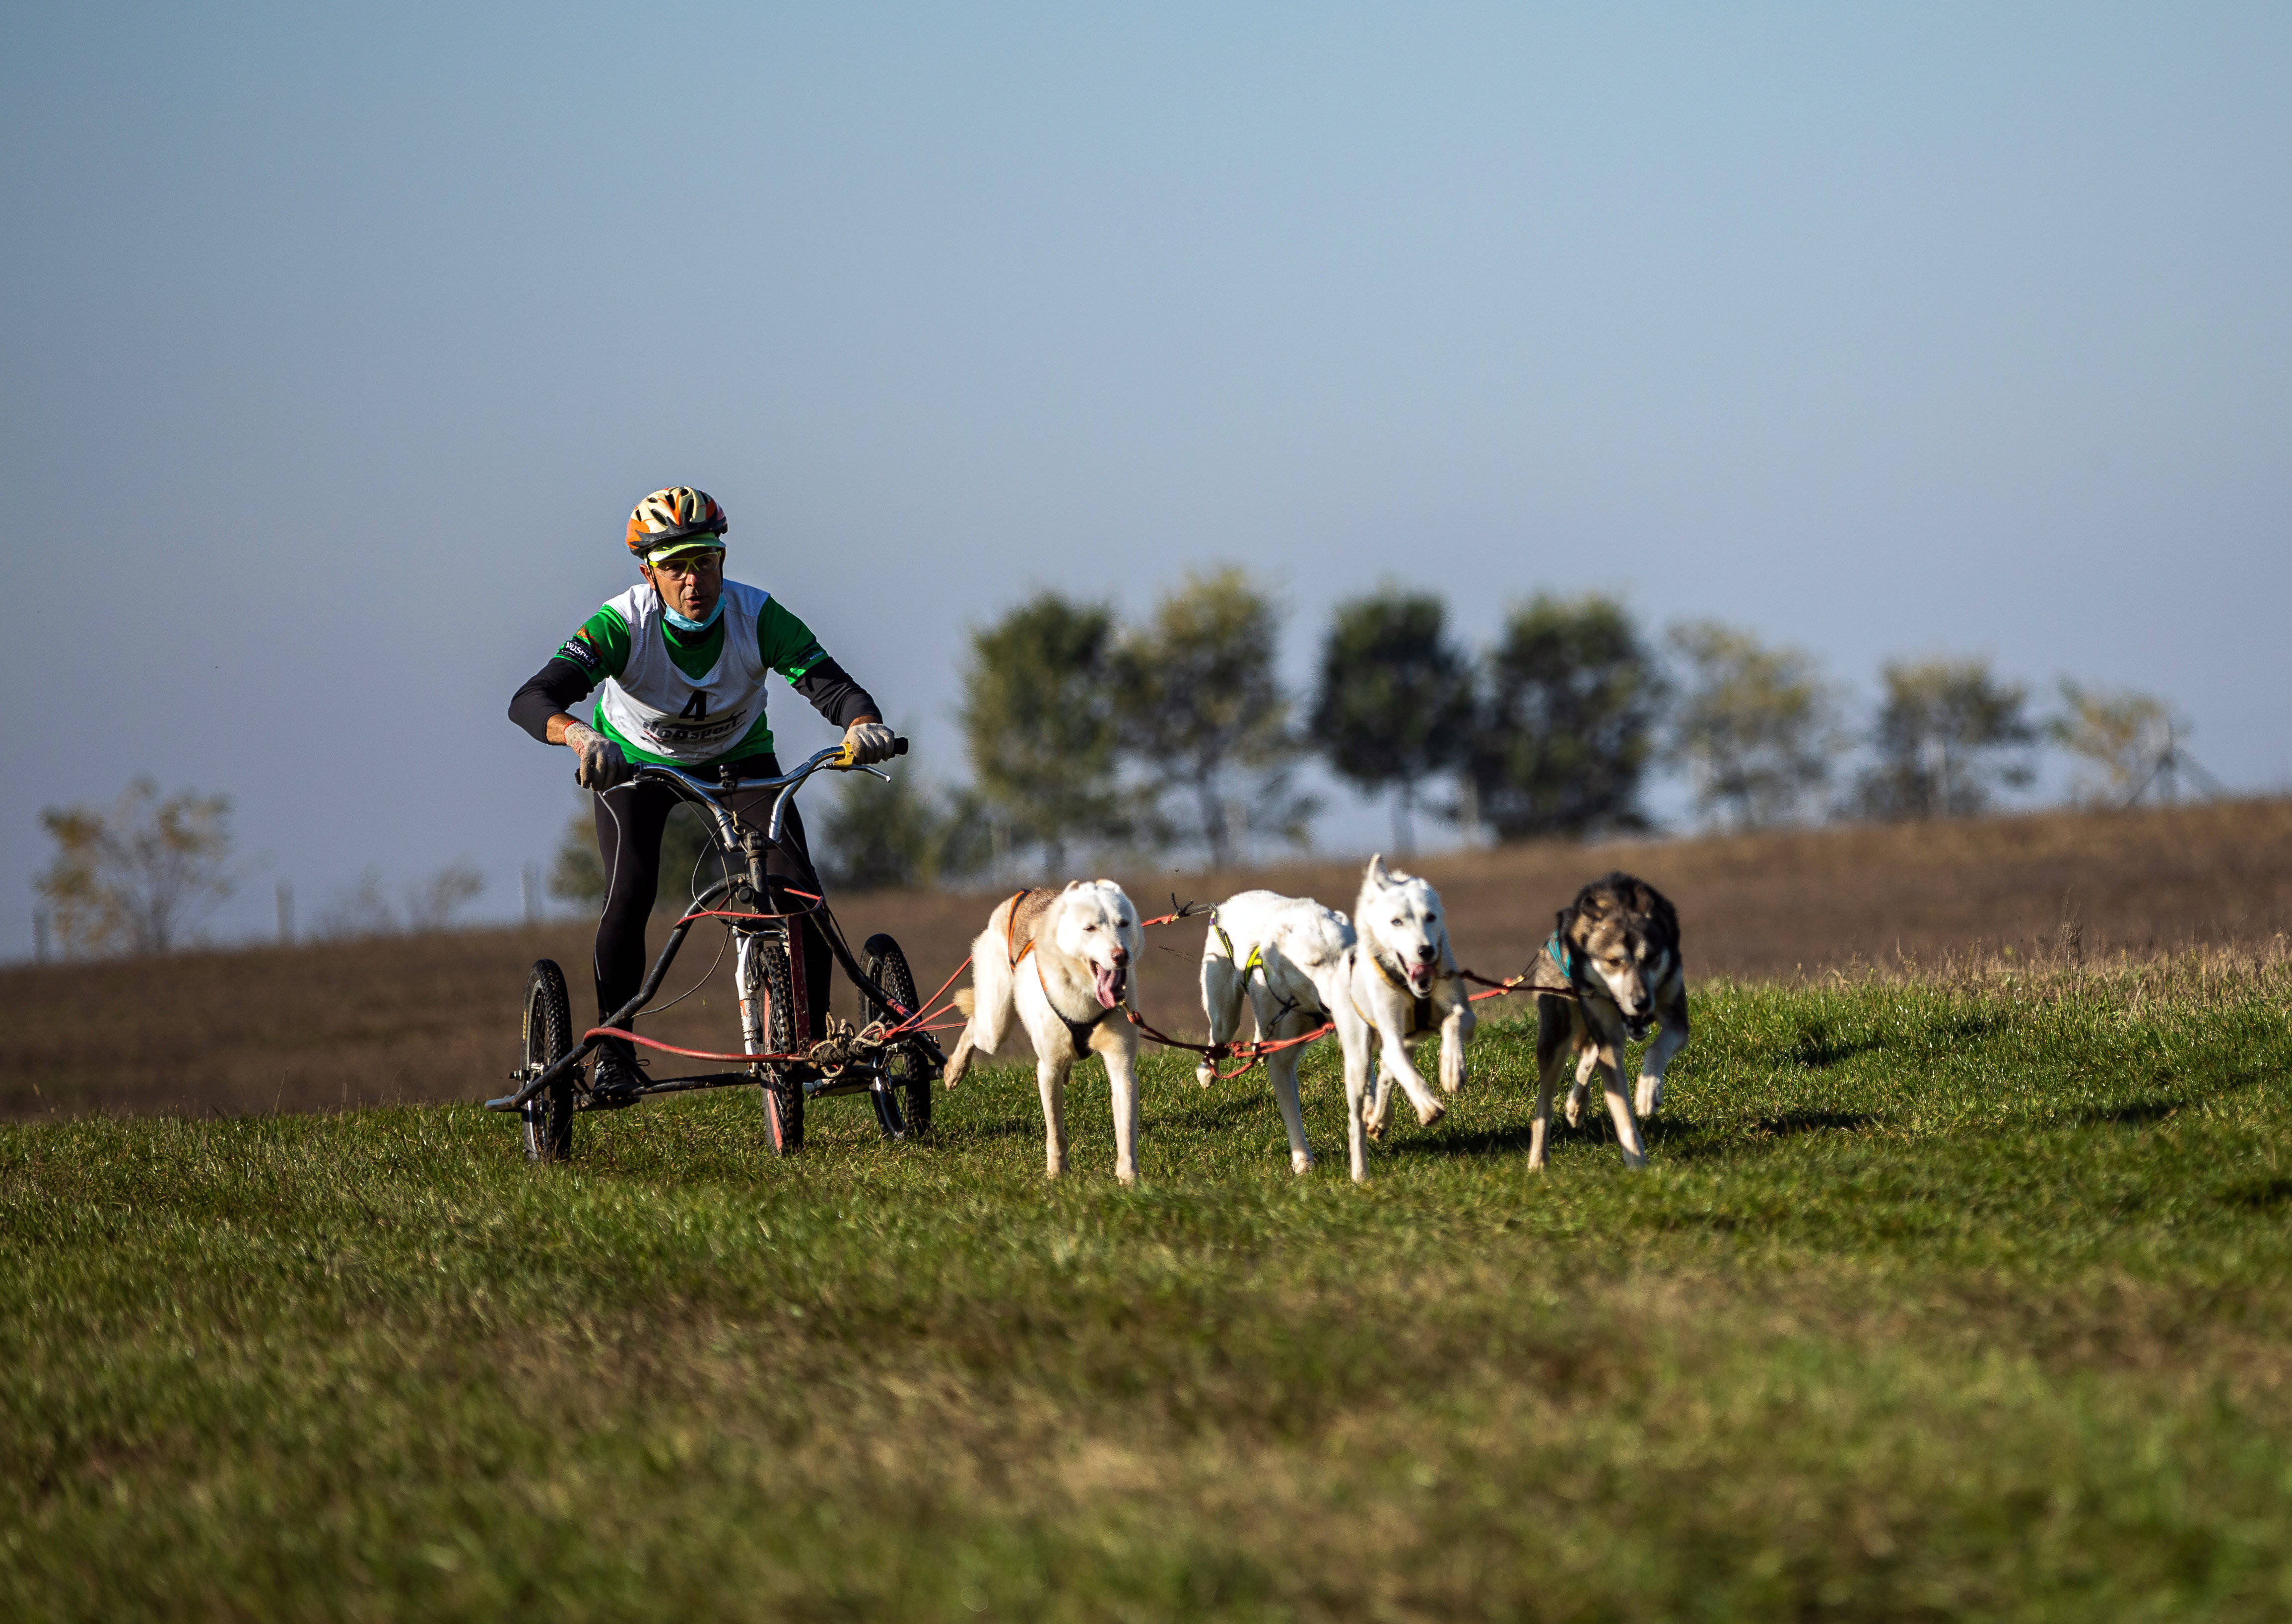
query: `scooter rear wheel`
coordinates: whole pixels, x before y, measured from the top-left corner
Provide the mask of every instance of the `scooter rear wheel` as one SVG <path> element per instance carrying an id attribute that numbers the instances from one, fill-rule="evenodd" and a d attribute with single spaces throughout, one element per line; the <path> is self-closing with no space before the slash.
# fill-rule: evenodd
<path id="1" fill-rule="evenodd" d="M 573 1047 L 569 1001 L 562 972 L 553 960 L 537 961 L 529 972 L 523 1021 L 523 1059 L 529 1076 L 564 1057 Z M 571 1155 L 574 1114 L 573 1082 L 569 1075 L 535 1095 L 521 1108 L 522 1142 L 527 1158 L 538 1162 L 561 1162 Z"/>

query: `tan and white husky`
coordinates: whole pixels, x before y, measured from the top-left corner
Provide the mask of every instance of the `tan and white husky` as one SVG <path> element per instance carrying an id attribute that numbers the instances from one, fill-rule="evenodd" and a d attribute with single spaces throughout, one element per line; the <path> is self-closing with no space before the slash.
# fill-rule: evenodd
<path id="1" fill-rule="evenodd" d="M 977 1055 L 1015 1058 L 1032 1050 L 1045 1122 L 1047 1175 L 1057 1178 L 1069 1165 L 1063 1108 L 1065 1084 L 1075 1063 L 1092 1052 L 1103 1058 L 1111 1087 L 1118 1180 L 1136 1183 L 1140 1107 L 1136 1072 L 1139 1033 L 1125 1016 L 1131 1008 L 1131 967 L 1143 948 L 1136 909 L 1118 884 L 1102 880 L 1070 881 L 1063 889 L 1022 890 L 998 905 L 973 945 L 967 1025 L 942 1073 L 948 1088 L 957 1086 Z"/>

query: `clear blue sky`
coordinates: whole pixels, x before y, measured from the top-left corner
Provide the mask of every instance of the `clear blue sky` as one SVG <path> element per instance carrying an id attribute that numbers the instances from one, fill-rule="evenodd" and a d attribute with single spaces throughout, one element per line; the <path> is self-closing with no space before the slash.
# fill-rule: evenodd
<path id="1" fill-rule="evenodd" d="M 0 479 L 17 613 L 0 804 L 0 952 L 25 951 L 42 804 L 110 798 L 133 772 L 234 794 L 241 847 L 270 864 L 216 929 L 267 922 L 270 875 L 295 881 L 306 917 L 372 863 L 395 882 L 469 855 L 503 912 L 575 805 L 568 764 L 503 720 L 507 695 L 627 573 L 617 534 L 634 497 L 662 483 L 699 483 L 730 509 L 736 574 L 779 591 L 918 738 L 927 771 L 960 776 L 952 677 L 964 631 L 1040 584 L 1143 606 L 1190 565 L 1240 560 L 1282 595 L 1300 675 L 1330 603 L 1391 575 L 1441 588 L 1474 637 L 1535 588 L 1620 590 L 1650 625 L 1709 614 L 1812 648 L 1866 694 L 1886 655 L 1979 651 L 2038 687 L 2062 672 L 2162 692 L 2197 722 L 2199 757 L 2239 788 L 2292 783 L 2287 521 L 2292 504 L 2292 9 L 2280 5 L 783 7 L 126 7 L 79 4 L 0 11 Z M 1382 820 L 1341 808 L 1324 841 L 1365 844 Z"/>

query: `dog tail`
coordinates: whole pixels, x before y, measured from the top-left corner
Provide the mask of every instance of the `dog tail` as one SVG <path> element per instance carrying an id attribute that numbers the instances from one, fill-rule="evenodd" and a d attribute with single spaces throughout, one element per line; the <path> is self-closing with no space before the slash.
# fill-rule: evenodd
<path id="1" fill-rule="evenodd" d="M 964 986 L 955 991 L 951 996 L 951 1001 L 959 1012 L 967 1019 L 973 1014 L 976 1001 L 976 992 L 972 986 Z"/>

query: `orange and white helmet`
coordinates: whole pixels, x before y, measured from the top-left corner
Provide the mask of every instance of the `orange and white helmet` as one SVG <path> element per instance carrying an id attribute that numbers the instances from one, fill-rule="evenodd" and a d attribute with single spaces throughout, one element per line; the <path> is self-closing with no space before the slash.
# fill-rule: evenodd
<path id="1" fill-rule="evenodd" d="M 722 544 L 721 539 L 729 526 L 723 510 L 708 494 L 688 486 L 660 489 L 642 499 L 631 514 L 626 533 L 626 545 L 641 560 L 654 561 L 670 552 Z"/>

